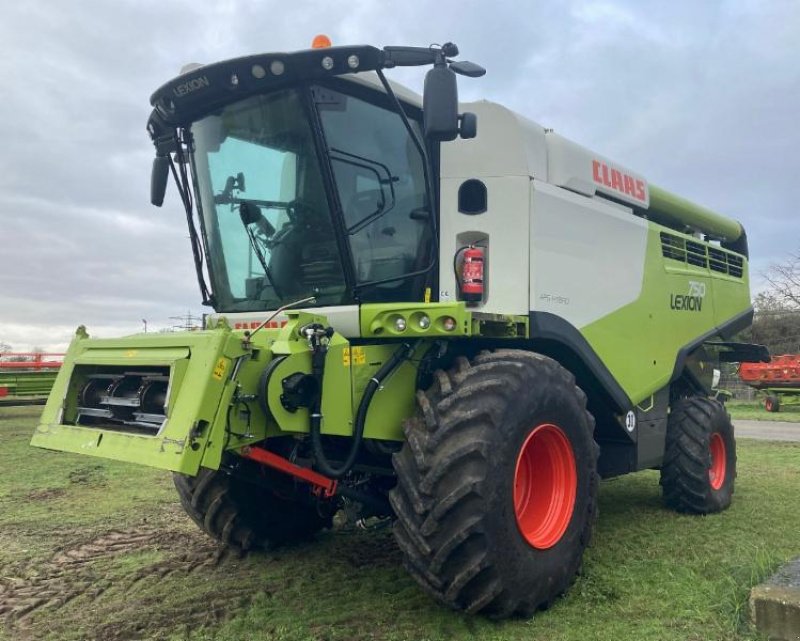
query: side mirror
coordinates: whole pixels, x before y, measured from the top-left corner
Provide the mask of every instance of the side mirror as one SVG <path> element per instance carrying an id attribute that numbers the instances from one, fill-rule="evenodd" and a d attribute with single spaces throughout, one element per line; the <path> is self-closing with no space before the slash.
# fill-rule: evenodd
<path id="1" fill-rule="evenodd" d="M 456 75 L 446 64 L 437 64 L 427 72 L 424 83 L 423 102 L 423 112 L 425 137 L 429 140 L 442 142 L 455 140 L 459 132 L 458 113 L 458 99 Z"/>
<path id="2" fill-rule="evenodd" d="M 485 75 L 486 71 L 483 67 L 469 61 L 455 61 L 450 64 L 450 68 L 457 73 L 469 77 L 476 78 Z"/>
<path id="3" fill-rule="evenodd" d="M 151 175 L 151 204 L 161 208 L 165 194 L 169 173 L 170 164 L 168 155 L 159 155 L 154 158 Z"/>
<path id="4" fill-rule="evenodd" d="M 477 117 L 474 113 L 466 112 L 460 116 L 460 123 L 459 134 L 462 139 L 471 139 L 476 137 L 477 133 Z"/>

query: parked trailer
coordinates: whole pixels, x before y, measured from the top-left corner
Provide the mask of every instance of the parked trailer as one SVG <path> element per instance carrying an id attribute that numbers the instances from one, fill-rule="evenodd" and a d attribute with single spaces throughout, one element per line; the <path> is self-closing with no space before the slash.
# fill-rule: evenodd
<path id="1" fill-rule="evenodd" d="M 800 403 L 800 354 L 775 356 L 767 363 L 742 363 L 739 370 L 739 376 L 744 383 L 758 390 L 764 394 L 764 407 L 769 412 L 778 412 L 781 406 L 786 406 Z"/>
<path id="2" fill-rule="evenodd" d="M 0 405 L 10 405 L 44 403 L 56 379 L 57 374 L 62 364 L 61 359 L 65 354 L 59 353 L 6 352 L 0 355 Z"/>

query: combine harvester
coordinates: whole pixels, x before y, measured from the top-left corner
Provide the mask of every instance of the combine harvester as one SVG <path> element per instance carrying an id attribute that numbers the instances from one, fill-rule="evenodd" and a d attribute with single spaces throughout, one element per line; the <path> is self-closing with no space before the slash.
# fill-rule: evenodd
<path id="1" fill-rule="evenodd" d="M 659 189 L 642 176 L 491 101 L 458 104 L 455 76 L 481 77 L 482 67 L 456 60 L 457 46 L 407 47 L 331 46 L 321 38 L 316 48 L 290 53 L 265 53 L 207 65 L 192 65 L 154 93 L 148 129 L 155 147 L 150 201 L 160 206 L 170 174 L 184 204 L 202 299 L 213 308 L 204 331 L 93 340 L 79 327 L 33 440 L 35 446 L 145 464 L 173 471 L 178 495 L 188 515 L 211 536 L 239 550 L 292 543 L 329 526 L 341 508 L 351 519 L 390 518 L 408 571 L 428 593 L 449 607 L 495 616 L 530 615 L 562 594 L 575 578 L 596 517 L 599 479 L 659 468 L 666 506 L 698 515 L 717 512 L 730 505 L 736 472 L 734 431 L 723 405 L 709 397 L 717 351 L 738 362 L 759 350 L 725 341 L 751 323 L 747 240 L 742 224 Z M 383 72 L 397 66 L 428 66 L 423 97 L 388 81 Z"/>
<path id="2" fill-rule="evenodd" d="M 61 358 L 65 354 L 57 353 L 19 352 L 9 352 L 0 354 L 0 405 L 44 404 L 55 381 L 58 371 L 62 364 Z"/>
<path id="3" fill-rule="evenodd" d="M 800 403 L 800 355 L 787 355 L 773 356 L 769 363 L 742 363 L 739 369 L 739 376 L 743 382 L 765 394 L 764 401 L 764 407 L 769 412 L 778 412 L 782 406 L 795 405 Z"/>

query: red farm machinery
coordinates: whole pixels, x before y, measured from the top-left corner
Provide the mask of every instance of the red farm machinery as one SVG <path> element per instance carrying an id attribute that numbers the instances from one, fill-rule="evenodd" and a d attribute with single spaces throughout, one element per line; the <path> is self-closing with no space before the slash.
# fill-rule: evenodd
<path id="1" fill-rule="evenodd" d="M 800 354 L 773 356 L 768 363 L 742 363 L 739 370 L 739 376 L 744 383 L 764 393 L 764 408 L 770 412 L 779 412 L 781 405 L 796 404 L 800 398 Z"/>

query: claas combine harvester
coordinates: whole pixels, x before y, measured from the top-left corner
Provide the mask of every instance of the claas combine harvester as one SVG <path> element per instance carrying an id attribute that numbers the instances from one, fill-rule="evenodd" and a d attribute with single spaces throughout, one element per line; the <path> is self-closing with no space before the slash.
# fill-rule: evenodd
<path id="1" fill-rule="evenodd" d="M 268 53 L 188 68 L 153 94 L 148 130 L 155 145 L 151 198 L 160 206 L 170 174 L 185 208 L 202 300 L 213 308 L 202 331 L 93 340 L 79 327 L 33 439 L 35 446 L 139 463 L 172 471 L 183 508 L 210 536 L 241 550 L 291 543 L 329 526 L 340 509 L 354 519 L 390 519 L 408 571 L 425 590 L 449 607 L 495 616 L 529 615 L 565 591 L 578 571 L 595 519 L 599 479 L 658 468 L 667 507 L 700 515 L 725 509 L 731 500 L 737 463 L 733 429 L 724 408 L 708 396 L 715 361 L 762 360 L 764 349 L 728 341 L 751 321 L 746 235 L 740 224 L 657 188 L 640 175 L 490 101 L 458 104 L 456 76 L 481 77 L 483 68 L 456 58 L 455 44 L 429 47 L 322 46 L 291 53 Z M 383 70 L 403 66 L 429 66 L 422 97 L 388 81 Z"/>

